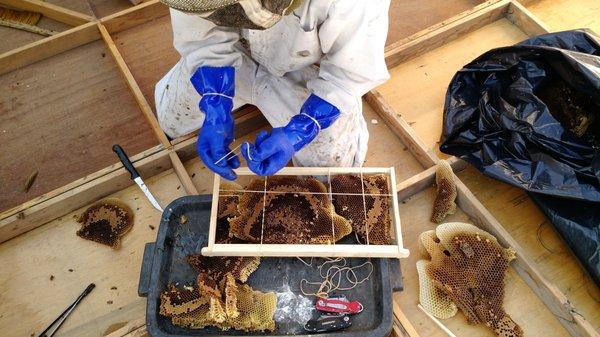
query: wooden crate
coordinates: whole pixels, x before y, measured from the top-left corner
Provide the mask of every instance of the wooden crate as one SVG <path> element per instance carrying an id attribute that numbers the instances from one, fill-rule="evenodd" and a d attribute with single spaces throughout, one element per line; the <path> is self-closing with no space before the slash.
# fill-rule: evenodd
<path id="1" fill-rule="evenodd" d="M 90 277 L 98 281 L 100 293 L 87 308 L 75 312 L 64 328 L 66 336 L 96 336 L 100 328 L 126 321 L 132 321 L 113 335 L 122 336 L 134 330 L 141 332 L 144 320 L 131 320 L 144 312 L 145 301 L 137 299 L 134 291 L 143 243 L 152 240 L 153 232 L 147 225 L 157 223 L 159 216 L 144 201 L 115 159 L 112 165 L 102 166 L 88 175 L 44 193 L 0 214 L 0 241 L 4 241 L 63 215 L 45 226 L 0 245 L 0 260 L 4 266 L 14 262 L 18 267 L 0 276 L 0 283 L 5 284 L 7 297 L 0 307 L 5 314 L 0 319 L 13 324 L 0 324 L 0 331 L 11 336 L 38 331 L 62 309 L 64 303 L 57 303 L 54 295 L 75 296 L 79 285 Z M 393 2 L 390 38 L 386 50 L 386 57 L 393 77 L 389 83 L 366 95 L 365 114 L 371 134 L 370 146 L 387 150 L 368 153 L 366 166 L 395 166 L 401 210 L 411 211 L 403 230 L 405 242 L 433 225 L 426 220 L 429 215 L 435 164 L 443 156 L 437 150 L 438 125 L 441 117 L 441 100 L 450 76 L 463 64 L 487 49 L 500 45 L 514 43 L 528 36 L 546 32 L 549 28 L 516 1 L 502 0 L 483 2 L 473 0 L 472 9 L 456 0 L 448 11 L 439 10 L 423 21 L 428 27 L 411 35 L 411 30 L 393 31 L 401 18 L 393 15 L 410 15 L 413 4 Z M 119 85 L 128 87 L 127 96 L 137 104 L 126 113 L 142 115 L 157 144 L 140 150 L 133 158 L 143 176 L 156 176 L 149 180 L 149 186 L 159 192 L 158 199 L 164 202 L 185 194 L 210 193 L 212 174 L 195 158 L 193 134 L 169 141 L 158 127 L 153 109 L 152 85 L 177 57 L 169 46 L 170 37 L 164 30 L 154 33 L 152 28 L 168 26 L 167 10 L 155 0 L 106 16 L 82 9 L 76 0 L 52 0 L 47 3 L 35 0 L 0 0 L 4 4 L 42 12 L 49 18 L 74 27 L 61 33 L 0 54 L 0 78 L 35 67 L 41 62 L 57 62 L 69 52 L 79 56 L 81 50 L 100 48 L 107 50 L 106 57 L 114 63 L 110 74 L 117 72 L 122 78 Z M 468 219 L 497 236 L 502 243 L 513 247 L 519 254 L 509 274 L 515 285 L 508 300 L 509 310 L 516 310 L 515 319 L 528 330 L 542 331 L 552 335 L 597 336 L 586 317 L 591 317 L 595 326 L 600 323 L 598 303 L 577 301 L 585 306 L 585 310 L 575 309 L 563 293 L 578 283 L 572 278 L 561 283 L 561 291 L 546 278 L 553 275 L 551 270 L 538 271 L 549 266 L 543 258 L 532 260 L 528 238 L 513 239 L 512 217 L 499 223 L 473 195 L 468 187 L 478 191 L 478 186 L 467 186 L 459 180 L 459 219 Z M 113 193 L 135 206 L 137 225 L 124 244 L 128 248 L 112 256 L 93 244 L 79 239 L 72 234 L 77 227 L 72 217 L 93 201 Z M 405 292 L 395 296 L 395 318 L 414 334 L 441 335 L 423 315 L 416 311 L 414 273 L 410 273 Z M 256 110 L 247 109 L 237 114 L 235 119 L 245 133 L 265 124 Z M 110 282 L 125 284 L 119 310 L 107 306 L 103 299 L 111 297 Z M 490 333 L 482 328 L 469 329 L 459 317 L 447 323 L 455 332 Z M 568 1 L 558 0 L 527 1 L 527 7 L 535 11 L 544 4 L 568 8 Z M 32 315 L 29 325 L 22 324 L 22 317 L 9 310 L 19 306 Z M 582 272 L 571 257 L 567 257 L 568 272 Z M 49 283 L 48 277 L 53 271 L 68 283 Z M 473 183 L 471 169 L 458 172 L 458 177 Z M 453 158 L 447 158 L 456 170 L 464 168 L 464 163 Z M 54 271 L 73 264 L 78 274 L 63 270 Z M 590 13 L 595 9 L 593 1 L 584 0 Z M 409 260 L 403 266 L 409 273 L 415 261 Z M 44 247 L 29 255 L 21 253 L 39 246 Z M 97 4 L 108 4 L 107 0 L 95 0 Z M 141 57 L 142 51 L 148 53 L 148 59 Z M 382 119 L 386 124 L 372 122 Z"/>

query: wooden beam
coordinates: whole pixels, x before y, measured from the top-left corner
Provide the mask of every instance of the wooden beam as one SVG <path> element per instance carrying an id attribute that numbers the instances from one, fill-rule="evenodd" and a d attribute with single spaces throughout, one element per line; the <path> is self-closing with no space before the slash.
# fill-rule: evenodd
<path id="1" fill-rule="evenodd" d="M 425 145 L 419 138 L 415 131 L 410 126 L 387 102 L 380 93 L 375 90 L 372 90 L 365 95 L 364 98 L 373 109 L 384 121 L 393 132 L 398 136 L 424 168 L 428 168 L 434 166 L 439 159 L 437 157 L 432 151 L 427 150 Z"/>
<path id="2" fill-rule="evenodd" d="M 38 0 L 0 0 L 0 4 L 23 10 L 40 13 L 47 17 L 72 26 L 78 26 L 95 20 L 93 17 L 65 8 L 55 5 L 51 3 Z"/>
<path id="3" fill-rule="evenodd" d="M 96 23 L 99 29 L 102 37 L 116 62 L 121 73 L 126 82 L 133 94 L 135 99 L 147 121 L 154 132 L 156 137 L 165 148 L 171 148 L 172 146 L 166 135 L 161 128 L 152 109 L 143 94 L 134 77 L 107 30 L 101 23 Z"/>
<path id="4" fill-rule="evenodd" d="M 571 304 L 567 297 L 553 284 L 546 279 L 537 269 L 535 263 L 529 258 L 521 247 L 504 228 L 482 204 L 477 199 L 463 182 L 455 175 L 458 195 L 457 198 L 457 205 L 476 222 L 483 229 L 494 235 L 503 246 L 510 247 L 516 251 L 516 258 L 512 266 L 533 291 L 556 317 L 566 330 L 573 336 L 600 336 L 590 323 L 582 316 L 577 311 Z"/>
<path id="5" fill-rule="evenodd" d="M 77 47 L 101 38 L 96 24 L 91 22 L 56 34 L 52 36 L 31 43 L 4 53 L 0 54 L 0 75 L 4 74 L 17 69 Z"/>
<path id="6" fill-rule="evenodd" d="M 410 321 L 403 312 L 398 304 L 393 300 L 393 307 L 394 323 L 400 325 L 404 331 L 400 336 L 416 337 L 420 337 L 420 336 Z"/>
<path id="7" fill-rule="evenodd" d="M 516 1 L 511 1 L 508 8 L 506 15 L 507 19 L 511 21 L 515 25 L 528 35 L 533 36 L 549 33 L 550 31 L 549 27 L 534 15 L 527 9 L 523 5 Z"/>
<path id="8" fill-rule="evenodd" d="M 477 7 L 472 11 L 465 12 L 456 17 L 429 28 L 412 36 L 394 43 L 386 47 L 386 51 L 385 55 L 388 68 L 391 68 L 401 63 L 447 43 L 467 33 L 475 30 L 503 17 L 510 4 L 511 0 L 501 0 L 482 7 Z"/>
<path id="9" fill-rule="evenodd" d="M 133 184 L 127 171 L 118 163 L 108 168 L 109 172 L 92 180 L 87 181 L 76 187 L 40 202 L 0 220 L 0 243 L 40 226 L 47 222 L 123 189 Z M 172 167 L 168 150 L 162 150 L 149 156 L 136 155 L 132 157 L 132 161 L 143 177 L 151 177 Z"/>
<path id="10" fill-rule="evenodd" d="M 163 4 L 158 0 L 150 0 L 139 5 L 102 18 L 100 21 L 112 35 L 113 34 L 142 24 L 164 16 L 169 15 L 168 7 Z"/>
<path id="11" fill-rule="evenodd" d="M 178 156 L 176 152 L 172 151 L 169 154 L 174 170 L 188 195 L 199 195 L 196 187 L 193 183 L 181 160 Z"/>

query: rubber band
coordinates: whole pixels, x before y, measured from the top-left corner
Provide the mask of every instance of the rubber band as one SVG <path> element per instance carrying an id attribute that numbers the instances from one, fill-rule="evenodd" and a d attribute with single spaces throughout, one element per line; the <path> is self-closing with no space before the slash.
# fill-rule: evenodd
<path id="1" fill-rule="evenodd" d="M 318 128 L 318 132 L 320 132 L 322 128 L 321 127 L 318 121 L 314 117 L 307 114 L 303 112 L 299 114 L 302 115 L 303 115 L 307 117 L 313 121 L 317 126 Z"/>
<path id="2" fill-rule="evenodd" d="M 233 97 L 231 96 L 220 93 L 205 93 L 201 95 L 202 97 L 207 96 L 219 96 L 228 98 L 232 100 L 233 100 Z"/>
<path id="3" fill-rule="evenodd" d="M 374 269 L 373 265 L 370 260 L 353 267 L 349 267 L 346 258 L 338 258 L 334 259 L 328 259 L 320 265 L 317 266 L 318 274 L 322 281 L 310 281 L 304 278 L 300 282 L 300 290 L 304 296 L 314 296 L 327 298 L 331 292 L 338 291 L 346 291 L 351 290 L 370 279 Z M 356 271 L 364 268 L 368 266 L 368 274 L 360 280 Z M 318 287 L 316 291 L 310 292 L 304 289 L 309 286 Z M 310 265 L 298 257 L 298 259 L 307 266 L 312 267 L 313 261 L 311 257 Z"/>

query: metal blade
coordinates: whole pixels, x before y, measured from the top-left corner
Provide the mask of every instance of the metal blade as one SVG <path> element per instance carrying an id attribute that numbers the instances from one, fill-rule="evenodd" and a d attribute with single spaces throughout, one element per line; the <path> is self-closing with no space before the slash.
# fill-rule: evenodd
<path id="1" fill-rule="evenodd" d="M 152 205 L 158 210 L 162 213 L 163 209 L 147 187 L 143 181 L 141 177 L 136 177 L 134 180 L 135 182 L 140 188 Z"/>

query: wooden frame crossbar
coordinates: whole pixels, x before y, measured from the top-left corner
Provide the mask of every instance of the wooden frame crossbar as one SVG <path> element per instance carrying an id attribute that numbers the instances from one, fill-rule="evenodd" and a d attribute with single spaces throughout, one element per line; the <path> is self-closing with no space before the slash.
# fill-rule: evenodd
<path id="1" fill-rule="evenodd" d="M 401 224 L 399 212 L 394 168 L 352 167 L 348 168 L 338 167 L 286 167 L 274 175 L 279 176 L 319 176 L 331 179 L 331 174 L 360 174 L 362 180 L 363 174 L 385 174 L 390 183 L 391 195 L 383 195 L 390 198 L 391 206 L 390 212 L 394 236 L 395 244 L 386 245 L 362 244 L 269 244 L 265 243 L 229 244 L 216 243 L 218 205 L 222 190 L 220 186 L 221 178 L 216 174 L 213 183 L 212 206 L 207 246 L 202 249 L 202 254 L 208 256 L 250 256 L 273 257 L 371 257 L 390 258 L 402 258 L 408 256 L 409 251 L 403 247 L 401 231 Z M 257 177 L 248 168 L 243 167 L 235 170 L 239 177 Z M 261 191 L 254 191 L 240 190 L 239 193 L 268 193 L 266 189 L 268 177 L 265 177 L 265 189 Z M 331 198 L 331 190 L 326 194 Z"/>

